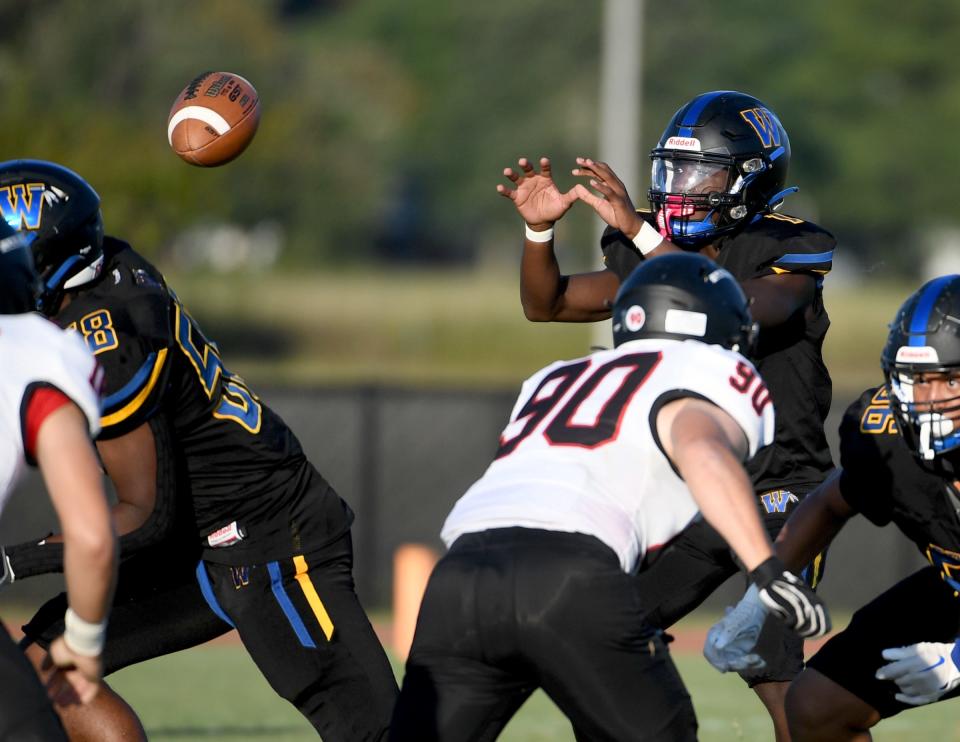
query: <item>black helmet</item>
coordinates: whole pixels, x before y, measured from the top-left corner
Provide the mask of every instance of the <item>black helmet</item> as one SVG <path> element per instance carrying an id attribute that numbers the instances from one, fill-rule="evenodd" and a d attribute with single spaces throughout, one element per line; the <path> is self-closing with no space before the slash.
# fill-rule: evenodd
<path id="1" fill-rule="evenodd" d="M 0 163 L 0 211 L 9 226 L 28 234 L 35 263 L 43 284 L 37 305 L 38 309 L 47 315 L 55 313 L 65 290 L 79 288 L 93 281 L 99 276 L 103 263 L 103 230 L 99 197 L 90 185 L 74 172 L 55 163 L 36 160 L 16 160 Z"/>
<path id="2" fill-rule="evenodd" d="M 790 155 L 789 139 L 777 116 L 756 98 L 736 91 L 714 91 L 699 95 L 676 111 L 651 153 L 652 177 L 648 196 L 662 233 L 675 243 L 683 246 L 700 247 L 748 222 L 757 214 L 779 207 L 784 197 L 798 189 L 785 187 Z"/>
<path id="3" fill-rule="evenodd" d="M 613 307 L 613 334 L 615 347 L 631 340 L 651 338 L 690 339 L 721 346 L 747 355 L 752 349 L 758 329 L 751 317 L 746 296 L 731 274 L 706 257 L 696 253 L 672 253 L 643 261 L 620 286 Z"/>
<path id="4" fill-rule="evenodd" d="M 931 403 L 917 403 L 914 396 L 914 387 L 917 374 L 960 372 L 960 275 L 945 275 L 929 281 L 906 300 L 889 326 L 890 330 L 881 358 L 891 408 L 901 434 L 915 455 L 934 469 L 947 464 L 938 457 L 960 448 L 960 433 L 948 414 L 960 409 L 960 395 Z"/>
<path id="5" fill-rule="evenodd" d="M 26 237 L 12 228 L 5 222 L 0 219 L 0 314 L 20 314 L 29 312 L 35 309 L 40 284 Z"/>

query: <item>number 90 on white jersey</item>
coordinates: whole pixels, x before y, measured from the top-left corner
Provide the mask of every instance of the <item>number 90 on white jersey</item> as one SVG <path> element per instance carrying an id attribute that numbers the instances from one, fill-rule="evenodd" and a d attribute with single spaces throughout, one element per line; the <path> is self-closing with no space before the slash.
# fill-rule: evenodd
<path id="1" fill-rule="evenodd" d="M 635 341 L 579 359 L 554 363 L 531 376 L 524 384 L 500 440 L 495 459 L 486 472 L 455 505 L 440 534 L 449 546 L 462 533 L 514 526 L 593 534 L 617 552 L 624 570 L 630 571 L 643 554 L 675 536 L 698 512 L 692 497 L 662 450 L 655 427 L 656 414 L 665 403 L 685 396 L 705 399 L 729 413 L 744 431 L 750 456 L 773 439 L 774 413 L 768 390 L 750 361 L 732 351 L 694 341 L 648 339 Z"/>

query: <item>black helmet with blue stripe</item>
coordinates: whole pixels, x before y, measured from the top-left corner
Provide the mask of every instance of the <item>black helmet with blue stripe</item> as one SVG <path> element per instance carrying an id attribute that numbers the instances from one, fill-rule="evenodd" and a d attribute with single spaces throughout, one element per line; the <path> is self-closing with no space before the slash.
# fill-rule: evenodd
<path id="1" fill-rule="evenodd" d="M 785 197 L 798 189 L 785 187 L 791 151 L 788 137 L 778 117 L 758 99 L 737 91 L 714 91 L 699 95 L 680 108 L 673 116 L 650 155 L 653 162 L 651 186 L 648 196 L 662 234 L 680 246 L 700 247 L 748 223 L 758 215 L 779 207 Z"/>
<path id="2" fill-rule="evenodd" d="M 941 457 L 960 448 L 960 329 L 960 275 L 944 275 L 930 280 L 904 302 L 890 326 L 888 339 L 880 357 L 891 407 L 901 433 L 915 455 L 933 468 L 942 468 L 947 462 Z M 932 401 L 919 401 L 915 393 L 917 384 L 922 374 L 945 374 L 956 377 L 957 394 Z"/>
<path id="3" fill-rule="evenodd" d="M 49 316 L 57 312 L 65 291 L 79 288 L 96 280 L 101 272 L 104 258 L 102 249 L 103 231 L 99 196 L 85 180 L 68 168 L 47 161 L 23 159 L 0 163 L 0 213 L 9 225 L 25 234 L 30 242 L 35 264 L 43 285 L 37 303 L 37 309 Z"/>

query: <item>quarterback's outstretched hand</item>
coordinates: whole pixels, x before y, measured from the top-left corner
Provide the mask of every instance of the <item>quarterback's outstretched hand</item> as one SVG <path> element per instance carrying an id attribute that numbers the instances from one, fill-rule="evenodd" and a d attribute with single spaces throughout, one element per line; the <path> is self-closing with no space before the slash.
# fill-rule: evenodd
<path id="1" fill-rule="evenodd" d="M 713 625 L 708 632 L 703 651 L 705 657 L 711 665 L 721 672 L 738 671 L 763 668 L 766 663 L 760 656 L 752 651 L 755 646 L 767 614 L 766 609 L 760 601 L 757 587 L 752 584 L 735 607 L 726 609 L 725 616 Z"/>
<path id="2" fill-rule="evenodd" d="M 641 230 L 644 222 L 634 206 L 624 184 L 608 164 L 603 162 L 597 162 L 589 158 L 576 157 L 578 167 L 572 171 L 572 175 L 589 178 L 588 184 L 602 195 L 597 196 L 582 184 L 575 186 L 573 191 L 579 199 L 591 206 L 604 221 L 612 227 L 619 230 L 631 239 Z"/>
<path id="3" fill-rule="evenodd" d="M 878 669 L 875 675 L 877 679 L 895 681 L 901 691 L 895 695 L 896 700 L 912 705 L 921 705 L 934 702 L 960 684 L 960 640 L 956 643 L 924 642 L 902 647 L 884 649 L 882 653 L 883 658 L 892 661 Z"/>
<path id="4" fill-rule="evenodd" d="M 792 573 L 786 570 L 782 562 L 777 557 L 770 557 L 750 573 L 751 581 L 757 586 L 759 599 L 767 609 L 803 638 L 814 638 L 822 636 L 830 630 L 831 626 L 829 614 L 824 603 L 809 585 Z"/>
<path id="5" fill-rule="evenodd" d="M 512 189 L 502 184 L 497 184 L 497 191 L 503 196 L 512 200 L 520 215 L 528 225 L 548 227 L 561 218 L 577 200 L 572 190 L 564 193 L 560 191 L 553 180 L 550 160 L 544 156 L 539 159 L 540 172 L 537 172 L 532 163 L 525 157 L 519 159 L 520 173 L 510 168 L 504 168 L 503 173 L 517 188 Z"/>

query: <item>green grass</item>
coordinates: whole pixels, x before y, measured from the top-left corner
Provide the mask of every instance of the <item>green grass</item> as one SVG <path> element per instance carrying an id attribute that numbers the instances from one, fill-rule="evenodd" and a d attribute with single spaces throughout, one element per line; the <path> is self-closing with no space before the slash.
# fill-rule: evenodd
<path id="1" fill-rule="evenodd" d="M 220 644 L 184 652 L 125 669 L 111 677 L 111 684 L 137 709 L 151 739 L 206 742 L 234 740 L 268 740 L 282 742 L 316 739 L 312 729 L 291 706 L 274 694 L 240 646 Z M 771 737 L 770 724 L 759 702 L 736 676 L 718 674 L 698 654 L 682 653 L 674 656 L 692 697 L 700 725 L 700 738 L 708 742 L 767 742 Z M 881 724 L 873 736 L 879 742 L 912 742 L 935 739 L 941 742 L 960 741 L 960 725 L 956 704 L 950 702 L 913 710 Z M 569 723 L 540 691 L 523 706 L 500 738 L 505 742 L 574 742 Z"/>
<path id="2" fill-rule="evenodd" d="M 609 345 L 609 324 L 528 323 L 520 306 L 518 273 L 502 270 L 401 270 L 355 273 L 262 274 L 221 276 L 168 274 L 171 284 L 211 338 L 218 341 L 229 367 L 257 384 L 278 383 L 334 384 L 368 382 L 439 386 L 513 386 L 552 360 L 582 356 L 594 342 Z M 827 281 L 826 303 L 833 322 L 823 352 L 837 389 L 854 390 L 879 381 L 879 354 L 896 307 L 916 287 L 879 285 L 856 289 L 832 288 Z"/>

